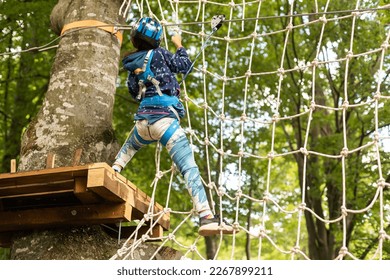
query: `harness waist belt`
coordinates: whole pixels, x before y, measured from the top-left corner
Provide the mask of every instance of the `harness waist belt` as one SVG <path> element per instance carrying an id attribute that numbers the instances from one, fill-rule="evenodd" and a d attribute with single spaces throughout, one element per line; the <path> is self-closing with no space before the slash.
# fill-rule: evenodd
<path id="1" fill-rule="evenodd" d="M 140 105 L 143 106 L 159 106 L 157 105 L 164 106 L 168 106 L 166 107 L 179 103 L 179 99 L 175 96 L 169 96 L 165 94 L 161 95 L 157 95 L 150 97 L 146 97 L 142 100 Z"/>

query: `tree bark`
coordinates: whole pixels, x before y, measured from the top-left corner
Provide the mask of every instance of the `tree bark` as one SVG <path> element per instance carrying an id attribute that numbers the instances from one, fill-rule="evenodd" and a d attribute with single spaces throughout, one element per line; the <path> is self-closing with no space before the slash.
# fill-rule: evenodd
<path id="1" fill-rule="evenodd" d="M 87 28 L 78 30 L 74 29 L 67 32 L 60 42 L 52 68 L 50 83 L 41 109 L 37 116 L 29 126 L 22 139 L 21 156 L 19 166 L 19 171 L 43 169 L 45 165 L 45 160 L 49 152 L 56 154 L 56 166 L 68 166 L 72 164 L 74 151 L 81 148 L 83 151 L 81 159 L 82 164 L 97 162 L 104 162 L 111 163 L 119 147 L 116 143 L 112 127 L 112 114 L 118 69 L 118 63 L 120 52 L 120 44 L 115 36 L 103 30 L 96 28 Z M 59 34 L 65 24 L 77 21 L 89 19 L 97 20 L 109 24 L 119 23 L 118 11 L 122 0 L 102 1 L 60 0 L 53 10 L 51 15 L 52 29 Z"/>
<path id="2" fill-rule="evenodd" d="M 110 33 L 97 28 L 88 28 L 78 30 L 71 30 L 61 39 L 52 68 L 51 76 L 48 89 L 41 109 L 36 117 L 30 124 L 23 136 L 21 148 L 21 156 L 18 170 L 22 171 L 44 169 L 48 153 L 56 154 L 55 166 L 72 166 L 74 150 L 82 148 L 81 164 L 100 162 L 111 163 L 119 147 L 115 139 L 112 127 L 112 116 L 120 50 L 120 44 L 117 38 Z M 118 248 L 117 240 L 110 238 L 99 225 L 78 228 L 29 232 L 16 235 L 11 250 L 11 259 L 106 259 L 114 254 Z M 120 21 L 118 13 L 122 0 L 60 0 L 53 10 L 51 16 L 53 30 L 59 34 L 65 24 L 77 21 L 89 19 L 97 20 L 109 24 L 114 24 Z"/>

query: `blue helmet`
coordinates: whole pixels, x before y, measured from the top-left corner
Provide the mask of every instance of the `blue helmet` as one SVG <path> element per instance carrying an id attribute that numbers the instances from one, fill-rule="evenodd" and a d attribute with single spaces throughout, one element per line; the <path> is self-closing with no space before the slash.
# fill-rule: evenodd
<path id="1" fill-rule="evenodd" d="M 155 20 L 149 17 L 142 17 L 136 24 L 132 32 L 131 36 L 135 38 L 138 38 L 147 42 L 153 46 L 153 47 L 157 47 L 160 45 L 162 32 L 163 30 L 161 25 Z"/>

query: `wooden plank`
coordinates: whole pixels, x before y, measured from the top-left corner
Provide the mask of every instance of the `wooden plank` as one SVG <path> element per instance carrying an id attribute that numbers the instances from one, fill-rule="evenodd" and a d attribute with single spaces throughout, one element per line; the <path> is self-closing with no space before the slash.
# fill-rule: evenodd
<path id="1" fill-rule="evenodd" d="M 107 174 L 105 168 L 95 168 L 89 170 L 88 174 L 87 189 L 97 194 L 106 200 L 112 202 L 123 202 L 127 201 L 128 194 L 128 190 L 125 186 L 116 184 L 107 178 Z"/>
<path id="2" fill-rule="evenodd" d="M 0 174 L 0 188 L 13 185 L 21 185 L 38 184 L 64 180 L 71 179 L 77 176 L 87 176 L 88 170 L 88 166 L 79 166 L 75 167 L 61 167 L 49 169 L 37 170 L 21 172 L 13 173 L 6 173 Z"/>
<path id="3" fill-rule="evenodd" d="M 77 149 L 75 152 L 73 162 L 73 164 L 71 165 L 75 166 L 79 165 L 81 160 L 82 150 L 83 149 Z"/>
<path id="4" fill-rule="evenodd" d="M 0 232 L 22 230 L 40 228 L 47 228 L 57 226 L 82 225 L 92 224 L 113 223 L 121 221 L 130 221 L 132 208 L 131 206 L 124 203 L 120 204 L 110 204 L 88 205 L 61 207 L 37 209 L 29 210 L 0 212 Z"/>
<path id="5" fill-rule="evenodd" d="M 12 173 L 16 173 L 16 168 L 17 170 L 16 165 L 16 160 L 14 159 L 11 160 L 10 168 L 10 172 Z"/>
<path id="6" fill-rule="evenodd" d="M 55 164 L 55 161 L 56 155 L 52 153 L 48 153 L 46 163 L 46 167 L 47 169 L 54 168 Z"/>
<path id="7" fill-rule="evenodd" d="M 92 192 L 87 189 L 87 178 L 83 177 L 77 177 L 73 180 L 75 180 L 74 189 L 74 193 L 77 198 L 84 204 L 92 204 L 97 203 L 102 201 L 102 199 L 94 193 Z"/>
<path id="8" fill-rule="evenodd" d="M 42 195 L 50 193 L 54 195 L 57 193 L 61 193 L 65 192 L 72 191 L 74 187 L 74 179 L 69 179 L 71 180 L 52 181 L 45 184 L 39 183 L 30 184 L 26 185 L 13 185 L 5 187 L 4 186 L 0 188 L 0 198 L 7 198 L 20 197 L 33 196 Z"/>
<path id="9" fill-rule="evenodd" d="M 113 171 L 111 167 L 105 163 L 95 163 L 84 166 L 64 167 L 13 173 L 0 174 L 0 204 L 3 198 L 21 198 L 26 199 L 47 195 L 56 197 L 56 195 L 64 192 L 68 192 L 72 195 L 70 198 L 78 198 L 80 202 L 88 205 L 101 203 L 103 199 L 109 202 L 113 202 L 122 204 L 125 203 L 132 209 L 127 219 L 142 219 L 145 213 L 147 213 L 151 198 L 149 197 L 123 176 Z M 49 221 L 55 220 L 57 210 L 61 213 L 65 211 L 63 207 L 47 208 L 53 211 L 53 216 L 48 215 L 49 224 L 57 224 Z M 15 213 L 20 213 L 27 219 L 36 212 L 33 211 L 42 211 L 42 209 L 27 210 L 32 213 L 24 212 L 16 207 L 14 208 Z M 160 225 L 165 229 L 169 229 L 169 213 L 163 216 L 159 221 Z M 154 204 L 154 214 L 162 211 L 163 207 L 157 203 Z M 40 222 L 34 222 L 28 221 L 27 223 L 32 229 L 36 223 L 38 227 Z M 92 216 L 92 221 L 96 221 L 100 219 Z M 3 213 L 7 213 L 7 209 L 0 209 Z M 105 207 L 99 204 L 93 207 Z M 72 224 L 72 220 L 68 220 L 68 224 Z M 86 217 L 84 223 L 89 223 Z M 86 207 L 81 205 L 76 207 Z M 62 223 L 66 224 L 65 219 Z M 75 199 L 73 203 L 78 202 Z"/>

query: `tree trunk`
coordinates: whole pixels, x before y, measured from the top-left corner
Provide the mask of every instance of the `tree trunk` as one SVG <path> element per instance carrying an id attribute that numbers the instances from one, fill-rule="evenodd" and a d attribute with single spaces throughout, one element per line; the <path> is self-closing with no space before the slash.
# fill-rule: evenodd
<path id="1" fill-rule="evenodd" d="M 43 169 L 45 165 L 45 160 L 49 152 L 56 154 L 56 166 L 68 166 L 72 164 L 74 151 L 80 148 L 83 150 L 81 163 L 106 162 L 110 164 L 118 150 L 112 127 L 112 114 L 118 69 L 118 63 L 120 52 L 120 45 L 116 37 L 106 31 L 96 28 L 86 28 L 80 30 L 74 29 L 67 32 L 60 42 L 52 69 L 50 83 L 41 109 L 36 118 L 29 126 L 22 139 L 21 156 L 19 166 L 19 171 Z M 64 25 L 72 22 L 89 19 L 97 20 L 109 24 L 118 23 L 119 19 L 118 11 L 122 0 L 102 1 L 60 0 L 53 10 L 51 15 L 52 27 L 56 33 L 60 33 Z"/>
<path id="2" fill-rule="evenodd" d="M 60 41 L 55 60 L 53 64 L 49 86 L 41 109 L 34 121 L 30 124 L 22 139 L 21 152 L 19 171 L 36 170 L 45 168 L 45 163 L 48 153 L 56 154 L 55 166 L 72 166 L 74 151 L 82 148 L 81 164 L 100 162 L 111 163 L 119 147 L 115 139 L 112 127 L 112 115 L 120 49 L 120 44 L 117 38 L 110 33 L 97 28 L 88 28 L 78 30 L 70 30 Z M 11 251 L 11 259 L 106 259 L 114 254 L 117 248 L 117 240 L 109 238 L 99 226 L 68 229 L 54 230 L 38 231 L 20 234 L 15 238 Z M 89 19 L 97 20 L 109 24 L 114 24 L 120 21 L 118 13 L 122 0 L 60 0 L 53 10 L 51 15 L 52 27 L 58 35 L 64 25 L 72 22 Z"/>

